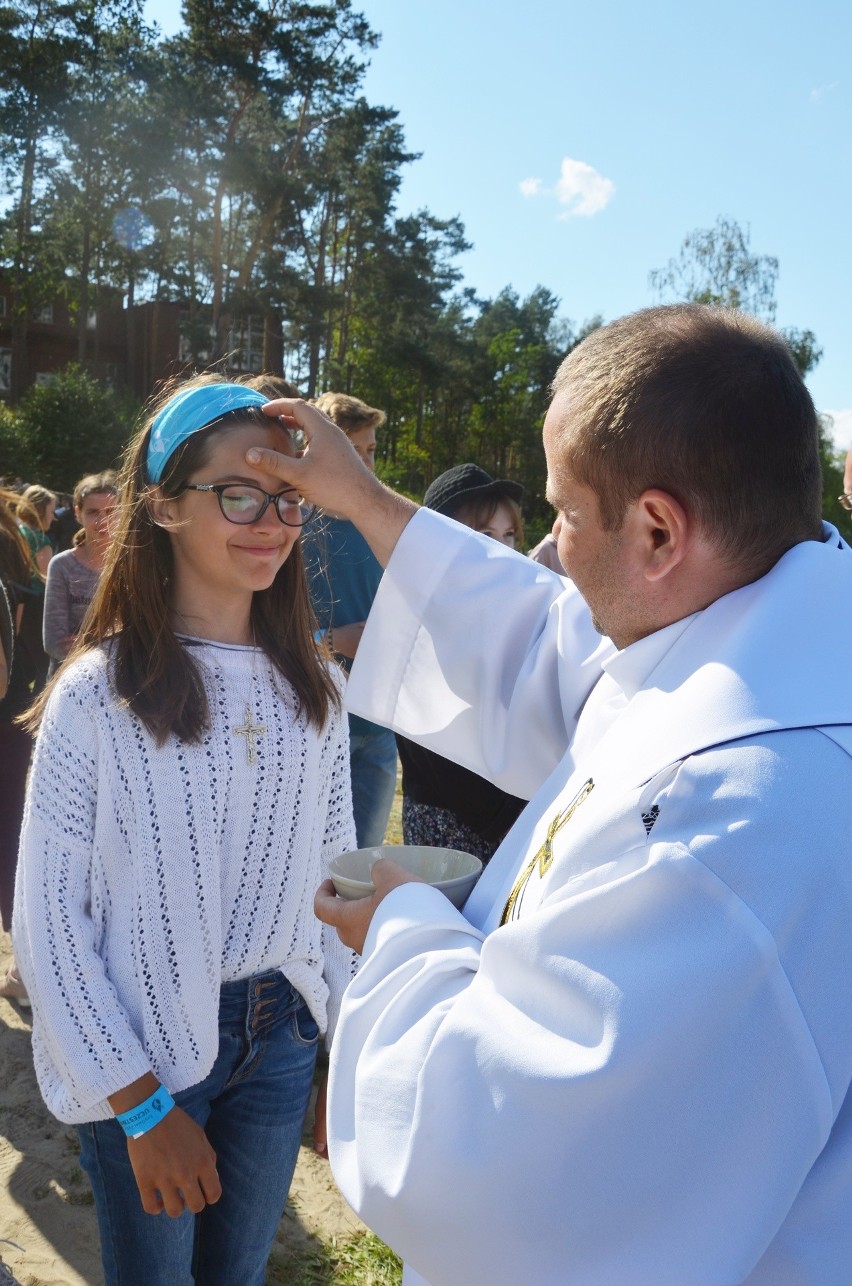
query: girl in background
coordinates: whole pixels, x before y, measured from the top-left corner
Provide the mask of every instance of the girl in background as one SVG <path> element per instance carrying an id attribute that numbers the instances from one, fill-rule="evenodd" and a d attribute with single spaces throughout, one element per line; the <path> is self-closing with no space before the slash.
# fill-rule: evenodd
<path id="1" fill-rule="evenodd" d="M 306 512 L 294 491 L 267 494 L 268 476 L 246 465 L 245 450 L 257 444 L 292 453 L 290 432 L 261 413 L 264 397 L 248 387 L 199 376 L 166 400 L 131 446 L 122 474 L 120 531 L 110 548 L 94 602 L 73 648 L 31 717 L 39 729 L 23 830 L 14 935 L 20 966 L 32 996 L 34 1060 L 45 1101 L 59 1119 L 76 1123 L 97 1209 L 106 1282 L 126 1286 L 188 1286 L 191 1281 L 260 1286 L 293 1173 L 312 1081 L 318 1038 L 333 1022 L 355 959 L 315 920 L 312 895 L 333 856 L 354 844 L 348 771 L 348 745 L 337 674 L 315 636 L 297 537 Z"/>
<path id="2" fill-rule="evenodd" d="M 43 632 L 43 648 L 50 658 L 50 674 L 68 653 L 75 640 L 88 607 L 94 596 L 113 532 L 118 495 L 116 476 L 111 470 L 100 474 L 89 475 L 80 480 L 74 490 L 73 509 L 75 517 L 80 526 L 70 550 L 54 555 L 49 564 L 45 589 Z"/>
<path id="3" fill-rule="evenodd" d="M 53 551 L 47 533 L 53 521 L 57 500 L 56 494 L 40 485 L 32 485 L 25 488 L 18 502 L 17 511 L 20 529 L 30 548 L 32 560 L 40 575 L 43 584 Z"/>
<path id="4" fill-rule="evenodd" d="M 26 656 L 26 666 L 31 675 L 32 692 L 35 696 L 43 687 L 47 676 L 48 660 L 42 641 L 45 581 L 53 550 L 46 532 L 53 522 L 57 496 L 43 486 L 32 485 L 27 487 L 17 501 L 17 515 L 20 531 L 29 548 L 31 565 L 29 583 L 31 594 L 25 605 L 20 632 L 20 649 Z"/>
<path id="5" fill-rule="evenodd" d="M 486 864 L 527 802 L 513 796 L 469 770 L 397 734 L 397 744 L 402 770 L 402 819 L 405 844 L 456 848 L 473 854 Z M 494 479 L 475 463 L 463 463 L 444 472 L 431 483 L 424 496 L 424 505 L 514 549 L 523 544 L 523 528 L 519 504 L 524 488 L 512 480 Z"/>

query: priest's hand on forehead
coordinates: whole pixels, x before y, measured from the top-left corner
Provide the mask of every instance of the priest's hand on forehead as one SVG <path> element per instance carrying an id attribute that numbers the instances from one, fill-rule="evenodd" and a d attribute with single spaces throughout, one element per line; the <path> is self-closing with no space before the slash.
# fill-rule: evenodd
<path id="1" fill-rule="evenodd" d="M 372 474 L 362 463 L 345 433 L 318 409 L 303 400 L 284 398 L 267 403 L 262 409 L 267 415 L 279 419 L 288 429 L 301 431 L 307 444 L 301 456 L 293 459 L 272 450 L 255 447 L 246 454 L 248 462 L 270 474 L 280 482 L 294 487 L 311 503 L 346 517 L 354 517 L 354 511 L 363 504 L 371 489 Z"/>
<path id="2" fill-rule="evenodd" d="M 266 403 L 262 409 L 267 415 L 280 420 L 288 429 L 301 430 L 307 444 L 301 457 L 293 458 L 269 449 L 254 446 L 246 454 L 247 463 L 269 474 L 281 484 L 294 488 L 311 503 L 329 512 L 352 521 L 367 539 L 379 561 L 385 565 L 399 536 L 418 506 L 386 488 L 361 460 L 344 432 L 319 410 L 303 400 L 285 398 Z"/>

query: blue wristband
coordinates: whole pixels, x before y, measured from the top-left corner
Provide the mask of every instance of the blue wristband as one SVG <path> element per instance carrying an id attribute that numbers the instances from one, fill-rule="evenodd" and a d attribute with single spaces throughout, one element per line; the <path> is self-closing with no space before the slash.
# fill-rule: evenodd
<path id="1" fill-rule="evenodd" d="M 116 1119 L 127 1136 L 135 1139 L 152 1129 L 175 1105 L 174 1101 L 166 1088 L 161 1085 L 154 1091 L 150 1097 L 135 1107 L 121 1114 L 116 1114 Z"/>

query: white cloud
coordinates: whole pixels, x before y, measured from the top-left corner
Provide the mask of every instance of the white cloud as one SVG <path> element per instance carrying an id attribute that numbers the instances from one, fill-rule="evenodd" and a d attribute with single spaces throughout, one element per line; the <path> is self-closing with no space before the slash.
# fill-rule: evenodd
<path id="1" fill-rule="evenodd" d="M 813 89 L 811 90 L 810 95 L 811 100 L 815 102 L 820 100 L 832 92 L 837 88 L 838 82 L 835 81 Z"/>
<path id="2" fill-rule="evenodd" d="M 544 196 L 555 197 L 560 206 L 567 207 L 555 217 L 562 221 L 574 216 L 590 217 L 604 209 L 615 193 L 615 183 L 600 174 L 589 164 L 566 157 L 562 159 L 560 175 L 553 188 L 544 187 L 541 179 L 533 177 L 523 179 L 518 183 L 519 190 L 525 198 Z"/>
<path id="3" fill-rule="evenodd" d="M 839 451 L 846 453 L 852 446 L 852 408 L 847 409 L 825 410 L 824 414 L 830 418 L 832 422 L 829 427 L 832 440 Z"/>
<path id="4" fill-rule="evenodd" d="M 561 164 L 561 173 L 556 185 L 555 193 L 560 204 L 568 208 L 557 217 L 563 220 L 573 216 L 591 216 L 603 210 L 616 192 L 614 183 L 600 174 L 591 166 L 584 162 L 565 157 Z"/>

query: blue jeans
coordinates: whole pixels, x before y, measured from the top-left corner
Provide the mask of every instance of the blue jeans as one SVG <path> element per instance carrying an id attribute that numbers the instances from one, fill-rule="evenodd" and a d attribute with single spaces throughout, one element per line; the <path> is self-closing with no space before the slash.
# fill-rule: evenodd
<path id="1" fill-rule="evenodd" d="M 383 843 L 396 785 L 397 755 L 395 736 L 392 731 L 373 725 L 374 731 L 366 733 L 353 730 L 350 723 L 350 759 L 353 809 L 358 847 L 372 847 Z"/>
<path id="2" fill-rule="evenodd" d="M 91 1181 L 99 1226 L 106 1286 L 263 1286 L 268 1255 L 284 1209 L 297 1157 L 312 1084 L 319 1032 L 306 1004 L 278 970 L 222 986 L 220 1002 L 220 1047 L 213 1069 L 201 1083 L 174 1095 L 175 1102 L 204 1127 L 215 1153 L 222 1187 L 222 1198 L 196 1216 L 187 1210 L 178 1218 L 145 1214 L 130 1164 L 125 1136 L 114 1118 L 80 1126 L 81 1162 Z"/>

